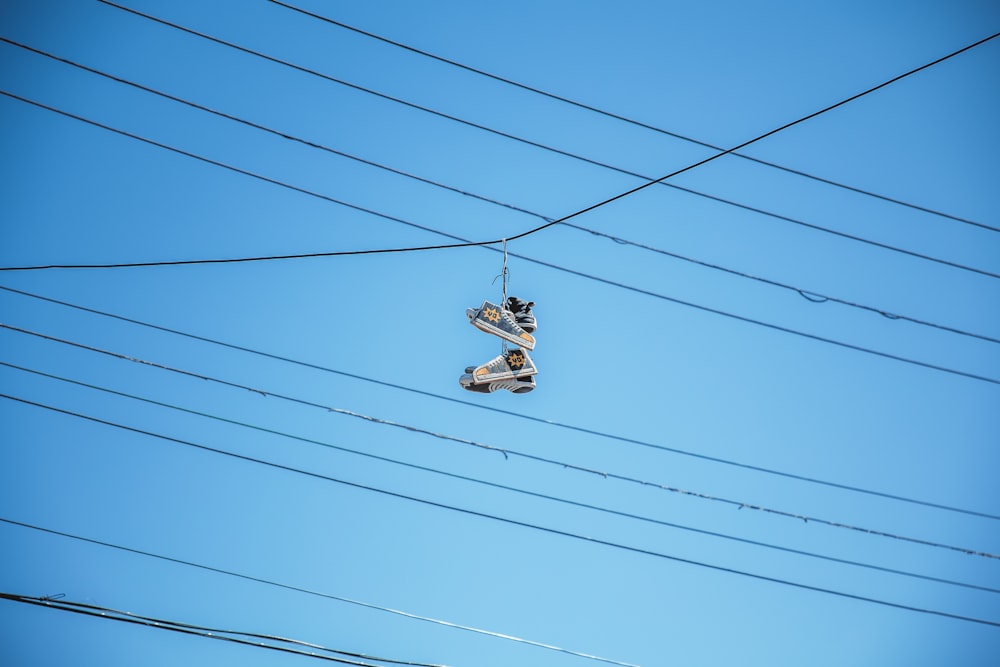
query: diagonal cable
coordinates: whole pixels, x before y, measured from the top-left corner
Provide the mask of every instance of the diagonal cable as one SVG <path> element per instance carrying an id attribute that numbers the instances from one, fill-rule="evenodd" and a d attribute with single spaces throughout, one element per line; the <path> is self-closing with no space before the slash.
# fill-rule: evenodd
<path id="1" fill-rule="evenodd" d="M 1 41 L 94 74 L 229 120 L 320 150 L 467 197 L 512 210 L 550 222 L 552 217 L 430 179 L 283 132 L 158 90 L 49 53 L 0 36 Z M 901 320 L 995 343 L 1000 343 L 998 339 L 896 313 L 891 313 L 885 309 L 868 306 L 760 277 L 626 239 L 572 223 L 564 223 L 566 227 L 610 240 L 620 244 L 627 245 L 745 278 L 793 291 L 814 302 L 832 302 L 878 314 L 893 320 Z M 784 216 L 746 206 L 748 210 L 780 219 Z M 667 183 L 663 184 L 706 197 L 711 196 Z M 740 207 L 744 205 L 722 199 L 725 203 Z M 634 173 L 645 181 L 649 178 Z"/>
<path id="2" fill-rule="evenodd" d="M 928 63 L 905 72 L 886 81 L 819 110 L 784 124 L 765 133 L 653 180 L 648 181 L 632 189 L 520 234 L 507 238 L 508 241 L 519 239 L 589 212 L 725 156 L 787 129 L 835 109 L 974 48 L 1000 36 L 999 32 Z M 341 85 L 447 119 L 513 139 L 517 138 L 468 121 L 338 79 L 333 77 L 200 32 L 107 0 L 97 0 L 104 4 L 127 12 L 137 16 L 266 60 Z"/>
<path id="3" fill-rule="evenodd" d="M 626 545 L 536 524 L 442 503 L 341 479 L 232 452 L 115 423 L 1 393 L 0 397 L 58 413 L 83 419 L 150 437 L 251 463 L 259 464 L 288 472 L 334 483 L 358 490 L 370 492 L 439 509 L 448 510 L 468 516 L 502 523 L 584 542 L 689 565 L 791 587 L 904 610 L 950 618 L 1000 628 L 1000 622 L 907 605 L 802 583 L 681 557 L 643 548 Z M 0 521 L 10 522 L 1 517 Z"/>
<path id="4" fill-rule="evenodd" d="M 674 132 L 534 87 L 411 46 L 278 0 L 268 0 L 273 3 L 299 13 L 408 51 L 523 90 L 536 94 L 648 130 L 716 151 L 723 151 L 723 147 Z M 993 231 L 1000 231 L 1000 229 L 978 222 L 887 196 L 754 157 L 733 151 L 732 156 L 839 188 L 955 221 Z"/>
<path id="5" fill-rule="evenodd" d="M 777 509 L 681 488 L 620 474 L 582 466 L 504 447 L 500 447 L 371 416 L 344 409 L 325 406 L 304 400 L 264 391 L 260 389 L 169 366 L 1 323 L 1 328 L 135 363 L 152 367 L 178 374 L 252 392 L 264 396 L 270 396 L 383 425 L 428 435 L 435 438 L 502 454 L 506 458 L 515 457 L 574 471 L 681 495 L 724 504 L 741 509 L 750 509 L 781 517 L 859 532 L 865 534 L 955 551 L 969 555 L 1000 560 L 1000 555 L 942 543 L 887 532 Z"/>
<path id="6" fill-rule="evenodd" d="M 227 342 L 110 313 L 1 285 L 0 290 L 110 318 L 151 329 L 301 367 L 328 373 L 418 395 L 551 426 L 584 434 L 720 464 L 771 475 L 892 500 L 989 519 L 1000 520 L 1000 515 L 977 511 L 854 486 L 763 467 L 610 433 L 549 419 L 545 419 L 479 403 L 463 400 L 328 367 Z"/>
<path id="7" fill-rule="evenodd" d="M 295 435 L 167 403 L 0 361 L 0 365 L 55 380 L 209 419 L 337 451 L 504 491 L 623 518 L 633 519 L 637 521 L 797 555 L 928 581 L 1000 594 L 999 589 L 861 562 L 778 545 L 685 525 L 641 515 L 586 503 L 488 481 L 357 450 L 327 442 Z M 259 392 L 264 395 L 309 405 L 313 404 L 272 393 Z M 330 410 L 392 425 L 398 425 L 358 414 L 326 408 Z M 428 433 L 420 429 L 399 425 L 414 432 Z M 489 445 L 476 445 L 489 449 Z"/>

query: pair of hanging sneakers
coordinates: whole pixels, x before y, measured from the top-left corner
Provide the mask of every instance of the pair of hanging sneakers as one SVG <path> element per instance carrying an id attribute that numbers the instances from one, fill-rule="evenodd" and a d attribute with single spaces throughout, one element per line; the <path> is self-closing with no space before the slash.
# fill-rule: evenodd
<path id="1" fill-rule="evenodd" d="M 469 308 L 466 312 L 471 324 L 482 331 L 498 336 L 505 341 L 520 346 L 509 350 L 505 348 L 502 354 L 482 365 L 467 367 L 459 380 L 460 385 L 467 390 L 482 393 L 490 393 L 503 389 L 516 393 L 526 393 L 534 390 L 537 368 L 527 353 L 535 347 L 535 339 L 531 334 L 536 330 L 536 321 L 532 311 L 534 303 L 510 296 L 502 307 L 485 300 L 480 308 Z"/>

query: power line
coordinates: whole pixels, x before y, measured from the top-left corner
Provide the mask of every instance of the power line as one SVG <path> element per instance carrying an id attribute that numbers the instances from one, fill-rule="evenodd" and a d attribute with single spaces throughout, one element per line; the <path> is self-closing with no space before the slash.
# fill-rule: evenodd
<path id="1" fill-rule="evenodd" d="M 552 218 L 506 203 L 439 182 L 309 140 L 176 96 L 156 89 L 76 62 L 1 36 L 0 41 L 105 78 L 234 122 L 319 150 L 437 187 L 441 188 L 494 205 L 503 207 L 548 221 Z"/>
<path id="2" fill-rule="evenodd" d="M 544 419 L 496 407 L 459 399 L 324 366 L 150 323 L 0 285 L 0 290 L 110 318 L 151 329 L 298 366 L 329 373 L 389 388 L 542 424 L 602 438 L 702 460 L 795 480 L 864 494 L 897 501 L 996 520 L 1000 520 L 998 515 L 873 490 L 768 468 L 699 453 L 548 419 Z"/>
<path id="3" fill-rule="evenodd" d="M 992 626 L 1000 628 L 1000 622 L 959 615 L 941 611 L 907 605 L 820 587 L 676 556 L 643 548 L 626 545 L 527 522 L 451 505 L 341 479 L 232 452 L 115 423 L 1 393 L 0 397 L 155 438 L 242 460 L 338 484 L 359 490 L 367 491 L 440 509 L 450 510 L 471 517 L 489 520 L 602 546 L 741 576 L 800 589 L 813 591 L 884 606 Z"/>
<path id="4" fill-rule="evenodd" d="M 411 227 L 443 235 L 436 230 L 359 206 L 273 178 L 131 133 L 0 89 L 0 94 L 22 102 L 99 128 L 132 139 L 187 157 L 332 203 L 396 222 Z M 463 243 L 412 248 L 379 249 L 250 258 L 169 261 L 92 265 L 56 265 L 25 267 L 0 267 L 0 271 L 19 271 L 58 268 L 114 268 L 223 263 L 314 257 L 320 257 L 387 253 L 487 245 L 502 243 L 503 239 L 497 239 L 492 241 Z"/>
<path id="5" fill-rule="evenodd" d="M 637 665 L 575 651 L 507 634 L 487 630 L 390 608 L 363 601 L 335 595 L 223 569 L 111 543 L 38 526 L 6 518 L 0 516 L 0 522 L 56 536 L 168 562 L 283 589 L 396 615 L 403 617 L 539 648 L 624 667 L 641 667 Z"/>
<path id="6" fill-rule="evenodd" d="M 622 245 L 628 245 L 697 265 L 795 292 L 810 302 L 817 303 L 831 302 L 877 314 L 891 320 L 899 320 L 989 342 L 1000 343 L 1000 339 L 917 318 L 875 307 L 824 294 L 771 279 L 762 277 L 656 247 L 609 234 L 571 223 L 564 223 L 568 227 L 586 232 Z"/>
<path id="7" fill-rule="evenodd" d="M 231 258 L 90 264 L 55 264 L 13 267 L 0 267 L 0 271 L 21 271 L 63 269 L 103 269 L 235 263 L 423 251 L 495 245 L 525 237 L 555 224 L 559 224 L 638 190 L 633 190 L 559 219 L 537 216 L 548 221 L 546 224 L 508 238 L 476 242 L 354 204 L 251 171 L 153 140 L 0 89 L 0 94 L 37 107 L 132 139 L 306 195 L 432 233 L 462 241 L 458 243 L 396 248 L 388 248 Z M 1000 275 L 992 272 L 822 227 L 810 223 L 667 183 L 661 184 L 744 209 L 859 242 L 950 267 L 1000 279 Z M 658 181 L 648 181 L 647 186 Z M 636 174 L 631 174 L 641 178 L 647 178 Z"/>
<path id="8" fill-rule="evenodd" d="M 466 191 L 348 153 L 240 118 L 89 67 L 1 37 L 0 40 L 35 53 L 109 79 L 271 134 L 399 175 L 539 218 L 547 222 L 554 222 L 552 217 Z M 981 273 L 978 269 L 820 226 L 815 224 L 667 182 L 660 184 L 686 193 L 824 233 L 959 269 Z M 314 253 L 302 255 L 273 256 L 230 260 L 193 260 L 173 262 L 153 262 L 93 265 L 52 265 L 32 267 L 18 267 L 12 270 L 87 268 L 115 268 L 270 260 L 281 259 L 295 259 L 365 253 L 361 252 L 343 253 Z M 631 171 L 486 127 L 472 124 L 477 128 L 557 154 L 640 179 L 645 182 L 653 180 L 650 176 Z M 408 251 L 460 247 L 456 246 L 436 246 L 402 249 Z M 596 234 L 600 233 L 585 227 L 566 223 L 567 227 Z M 393 249 L 379 252 L 397 252 L 402 250 Z M 461 119 L 444 116 L 449 119 L 466 122 Z"/>
<path id="9" fill-rule="evenodd" d="M 694 527 L 618 510 L 501 484 L 378 455 L 247 423 L 119 391 L 0 361 L 0 365 L 44 377 L 165 408 L 282 437 L 289 439 L 445 477 L 557 503 L 647 523 L 812 558 L 939 583 L 1000 594 L 1000 589 L 926 575 L 792 548 Z M 264 395 L 309 405 L 313 404 L 280 395 L 254 390 Z M 411 427 L 403 427 L 416 432 L 425 432 Z"/>
<path id="10" fill-rule="evenodd" d="M 0 36 L 0 41 L 114 81 L 259 130 L 289 140 L 423 183 L 550 222 L 552 217 L 511 204 L 477 194 L 408 172 L 274 129 L 149 87 Z M 759 282 L 793 291 L 814 302 L 832 302 L 881 315 L 889 319 L 905 321 L 999 344 L 1000 339 L 978 334 L 920 319 L 857 303 L 739 271 L 598 231 L 590 228 L 566 222 L 565 227 L 627 245 Z M 282 259 L 329 256 L 323 253 L 274 257 L 267 259 Z M 780 219 L 784 216 L 746 206 L 750 210 Z M 720 200 L 740 208 L 744 205 L 726 200 Z M 694 191 L 689 191 L 695 194 L 706 196 Z"/>
<path id="11" fill-rule="evenodd" d="M 620 474 L 582 466 L 520 451 L 507 447 L 500 447 L 371 416 L 344 409 L 331 407 L 192 372 L 74 342 L 0 323 L 1 328 L 94 352 L 190 377 L 252 392 L 264 396 L 269 396 L 330 412 L 362 419 L 374 423 L 420 433 L 439 439 L 502 454 L 506 459 L 512 456 L 556 467 L 672 493 L 728 505 L 740 509 L 750 509 L 781 517 L 859 532 L 865 534 L 955 551 L 969 555 L 995 559 L 1000 559 L 1000 555 L 887 532 L 777 509 L 681 488 Z"/>
<path id="12" fill-rule="evenodd" d="M 0 271 L 21 271 L 63 269 L 103 269 L 235 263 L 423 251 L 495 245 L 522 238 L 590 211 L 641 189 L 644 185 L 559 219 L 552 220 L 535 228 L 507 238 L 476 242 L 354 204 L 320 193 L 144 137 L 0 89 L 0 94 L 30 105 L 187 157 L 303 194 L 414 228 L 461 241 L 457 243 L 397 248 L 387 248 L 233 258 L 90 264 L 57 264 L 11 267 L 0 267 Z M 697 193 L 735 206 L 881 248 L 958 269 L 1000 279 L 1000 275 L 991 272 L 821 227 L 791 218 L 709 195 Z M 694 193 L 695 191 L 669 184 L 678 189 Z M 647 186 L 659 181 L 648 181 Z"/>
<path id="13" fill-rule="evenodd" d="M 634 174 L 646 181 L 637 187 L 515 236 L 508 237 L 507 241 L 516 240 L 589 212 L 698 167 L 846 104 L 958 55 L 997 37 L 1000 33 L 996 33 L 959 50 L 897 76 L 884 82 L 824 108 L 778 127 L 729 149 L 713 155 L 656 179 L 650 179 Z M 313 76 L 340 85 L 406 106 L 508 138 L 573 157 L 579 157 L 560 151 L 453 116 L 338 79 L 322 73 L 221 39 L 106 0 L 97 0 L 102 3 L 154 22 Z M 901 250 L 905 253 L 1000 279 L 999 275 Z M 893 250 L 892 246 L 870 242 L 878 246 Z M 861 240 L 860 238 L 834 232 L 841 236 Z"/>
<path id="14" fill-rule="evenodd" d="M 101 606 L 69 601 L 52 597 L 34 597 L 0 592 L 0 599 L 114 621 L 229 642 L 360 667 L 380 667 L 370 662 L 361 662 L 336 655 L 391 664 L 415 667 L 447 667 L 443 665 L 387 659 L 328 648 L 320 645 L 266 634 L 218 629 L 192 624 L 160 619 L 117 610 Z"/>
<path id="15" fill-rule="evenodd" d="M 488 72 L 411 46 L 278 0 L 268 0 L 273 3 L 299 13 L 405 50 L 524 90 L 639 127 L 717 151 L 723 151 L 722 147 L 623 116 Z M 994 231 L 1000 230 L 985 224 L 890 197 L 859 188 L 733 151 L 733 156 L 843 189 L 959 222 Z"/>
<path id="16" fill-rule="evenodd" d="M 296 186 L 120 130 L 1 90 L 1 94 L 80 121 L 190 157 L 333 203 L 446 237 L 464 241 L 456 244 L 390 249 L 380 249 L 232 259 L 196 260 L 90 265 L 54 265 L 27 267 L 3 267 L 0 271 L 13 271 L 58 268 L 110 268 L 260 261 L 297 258 L 369 254 L 494 245 L 518 239 L 602 205 L 598 204 L 551 223 L 508 238 L 482 242 L 471 242 L 454 235 L 374 211 Z M 656 298 L 775 330 L 922 367 L 1000 385 L 1000 380 L 904 357 L 774 324 L 671 297 L 662 294 L 513 253 L 509 255 L 574 275 Z M 625 193 L 603 202 L 607 203 L 630 193 Z"/>

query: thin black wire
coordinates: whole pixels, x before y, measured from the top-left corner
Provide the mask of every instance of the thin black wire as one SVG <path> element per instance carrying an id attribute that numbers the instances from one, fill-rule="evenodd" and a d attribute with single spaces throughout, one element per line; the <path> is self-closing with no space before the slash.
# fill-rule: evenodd
<path id="1" fill-rule="evenodd" d="M 985 518 L 1000 520 L 998 515 L 902 496 L 767 468 L 708 455 L 547 419 L 531 416 L 497 407 L 463 400 L 323 366 L 162 326 L 0 285 L 0 290 L 102 316 L 242 352 L 302 367 L 329 373 L 389 388 L 522 419 L 585 434 L 665 452 L 781 477 L 908 503 Z"/>
<path id="2" fill-rule="evenodd" d="M 581 215 L 708 163 L 786 129 L 846 104 L 923 70 L 947 60 L 997 37 L 1000 33 L 990 36 L 936 60 L 907 72 L 820 110 L 785 124 L 755 138 L 653 180 L 649 180 L 641 176 L 646 182 L 632 189 L 573 213 L 517 235 L 508 237 L 508 241 L 519 239 Z M 456 117 L 366 88 L 333 77 L 200 32 L 106 0 L 97 1 L 143 18 L 219 44 L 316 77 L 444 118 L 511 139 L 573 157 L 577 156 L 532 142 Z M 904 253 L 997 278 L 999 275 L 894 248 L 888 245 L 869 242 L 879 247 L 897 250 Z M 837 233 L 838 235 L 866 242 L 858 237 Z M 496 244 L 498 240 L 483 243 Z M 414 250 L 422 250 L 431 248 L 414 248 Z"/>
<path id="3" fill-rule="evenodd" d="M 900 320 L 994 343 L 1000 343 L 1000 339 L 905 315 L 843 299 L 737 270 L 649 245 L 630 240 L 571 223 L 565 223 L 565 226 L 603 238 L 618 244 L 631 246 L 701 266 L 765 284 L 795 292 L 804 298 L 815 303 L 831 302 L 877 314 L 892 320 Z"/>
<path id="4" fill-rule="evenodd" d="M 0 267 L 0 271 L 22 271 L 60 269 L 101 269 L 234 263 L 420 251 L 495 245 L 502 243 L 503 239 L 475 242 L 353 204 L 273 178 L 146 138 L 0 89 L 0 94 L 37 107 L 132 139 L 303 194 L 412 227 L 454 239 L 462 239 L 461 243 L 409 247 L 311 253 L 234 258 L 91 264 L 56 264 L 14 267 Z M 1000 279 L 1000 275 L 985 270 L 919 253 L 818 226 L 810 223 L 667 183 L 660 183 L 677 189 L 730 205 L 873 246 L 958 269 Z M 633 190 L 559 219 L 537 215 L 548 223 L 506 239 L 508 241 L 525 237 L 555 224 L 559 224 L 638 190 Z M 646 177 L 630 172 L 623 172 L 645 179 Z M 659 181 L 648 181 L 647 186 Z"/>
<path id="5" fill-rule="evenodd" d="M 625 667 L 640 667 L 637 665 L 561 648 L 557 646 L 534 641 L 511 635 L 491 631 L 415 614 L 362 601 L 313 590 L 226 570 L 176 558 L 170 557 L 38 526 L 6 518 L 0 517 L 1 522 L 57 536 L 177 564 L 296 592 L 379 611 L 455 629 L 518 643 L 575 656 Z"/>
<path id="6" fill-rule="evenodd" d="M 1000 628 L 1000 622 L 959 615 L 941 611 L 911 606 L 820 587 L 676 556 L 643 548 L 626 545 L 527 522 L 451 505 L 345 480 L 228 451 L 123 425 L 1 393 L 0 397 L 48 410 L 201 450 L 302 475 L 431 507 L 448 510 L 476 518 L 490 520 L 576 540 L 708 569 L 752 578 L 758 580 L 899 609 L 951 618 Z"/>
<path id="7" fill-rule="evenodd" d="M 336 26 L 432 59 L 524 90 L 639 127 L 717 151 L 723 151 L 722 147 L 645 123 L 586 104 L 485 71 L 402 43 L 278 0 L 268 0 L 272 3 Z M 978 222 L 865 190 L 740 153 L 732 152 L 732 156 L 740 158 L 819 182 L 959 222 L 994 231 L 1000 231 L 1000 229 Z"/>
<path id="8" fill-rule="evenodd" d="M 270 396 L 335 413 L 358 418 L 374 423 L 390 426 L 481 449 L 500 453 L 506 458 L 513 456 L 536 462 L 610 479 L 724 504 L 741 509 L 750 509 L 781 517 L 859 532 L 865 534 L 955 551 L 970 555 L 1000 560 L 1000 555 L 887 532 L 758 505 L 680 488 L 660 483 L 581 466 L 504 447 L 500 447 L 436 432 L 339 408 L 335 408 L 279 394 L 274 394 L 260 389 L 165 365 L 32 331 L 6 324 L 0 323 L 1 328 L 89 351 L 190 377 L 252 392 L 264 396 Z"/>
<path id="9" fill-rule="evenodd" d="M 554 218 L 459 189 L 310 141 L 165 93 L 1 37 L 3 41 L 52 59 L 165 98 L 302 144 L 416 180 L 539 218 L 547 222 L 553 222 Z M 966 270 L 980 272 L 970 267 L 888 245 L 807 222 L 667 182 L 662 181 L 661 185 L 717 202 L 808 228 L 888 250 Z M 486 127 L 481 128 L 529 145 L 649 182 L 651 177 L 515 136 L 502 133 Z M 166 265 L 171 263 L 139 263 L 135 264 L 99 265 L 66 265 L 35 267 L 20 267 L 16 270 L 60 268 L 121 268 L 126 267 Z M 259 258 L 264 259 L 286 259 L 332 255 L 319 253 L 319 254 Z M 566 225 L 575 229 L 598 233 L 587 228 L 574 225 Z M 405 250 L 424 250 L 430 248 L 414 248 Z M 179 262 L 184 264 L 203 262 Z"/>
<path id="10" fill-rule="evenodd" d="M 432 233 L 441 233 L 433 229 L 349 203 L 330 196 L 303 188 L 219 161 L 143 137 L 6 91 L 0 89 L 0 94 L 54 113 L 163 149 L 306 195 Z M 493 241 L 464 243 L 413 248 L 379 249 L 250 258 L 191 260 L 92 265 L 53 265 L 33 267 L 1 267 L 0 271 L 15 271 L 57 268 L 113 268 L 242 262 L 298 258 L 372 254 L 477 246 L 500 243 L 502 239 Z"/>
<path id="11" fill-rule="evenodd" d="M 548 221 L 554 219 L 549 216 L 461 189 L 314 142 L 217 110 L 81 64 L 0 36 L 0 41 L 114 81 L 259 130 L 286 139 L 426 184 Z M 912 317 L 888 312 L 884 309 L 864 305 L 760 277 L 608 234 L 572 223 L 565 223 L 566 227 L 608 239 L 619 244 L 628 245 L 734 275 L 793 291 L 814 302 L 833 302 L 881 315 L 890 319 L 901 320 L 995 343 L 1000 343 L 1000 339 L 982 335 Z M 750 209 L 779 218 L 777 214 Z M 737 202 L 724 202 L 741 207 Z"/>
<path id="12" fill-rule="evenodd" d="M 644 516 L 492 482 L 378 455 L 250 424 L 119 391 L 0 361 L 0 365 L 44 377 L 165 408 L 282 437 L 289 439 L 445 477 L 557 503 L 629 519 L 793 554 L 918 579 L 1000 594 L 999 589 L 855 561 L 763 542 Z M 323 406 L 276 394 L 254 390 L 264 395 L 317 407 Z M 427 433 L 423 430 L 406 427 L 410 430 Z M 486 449 L 492 447 L 474 443 Z"/>
<path id="13" fill-rule="evenodd" d="M 0 268 L 1 271 L 59 268 L 113 268 L 258 261 L 282 259 L 402 252 L 423 250 L 494 245 L 521 238 L 551 225 L 544 225 L 534 230 L 510 237 L 484 242 L 471 242 L 460 237 L 355 205 L 318 193 L 142 137 L 0 90 L 1 94 L 128 137 L 280 186 L 327 201 L 449 238 L 460 239 L 462 243 L 412 248 L 381 249 L 233 259 L 198 260 L 92 265 L 58 265 Z M 638 293 L 787 333 L 939 371 L 1000 385 L 1000 380 L 879 351 L 735 314 L 668 296 L 521 255 L 510 253 L 510 255 L 544 266 Z M 601 205 L 597 204 L 554 222 L 561 222 Z M 981 273 L 979 269 L 970 269 Z"/>
<path id="14" fill-rule="evenodd" d="M 76 62 L 1 36 L 0 41 L 105 78 L 217 116 L 294 142 L 386 171 L 470 197 L 492 204 L 537 217 L 548 221 L 552 219 L 528 210 L 436 181 L 352 154 L 269 127 L 141 84 Z"/>
<path id="15" fill-rule="evenodd" d="M 44 597 L 33 597 L 0 592 L 0 599 L 110 620 L 213 639 L 320 659 L 360 667 L 380 667 L 369 662 L 362 662 L 301 649 L 269 644 L 262 642 L 279 642 L 360 659 L 414 667 L 447 667 L 443 665 L 387 659 L 333 649 L 316 644 L 265 634 L 217 629 L 191 624 L 155 618 L 121 611 L 101 606 Z M 255 639 L 263 641 L 250 641 Z"/>

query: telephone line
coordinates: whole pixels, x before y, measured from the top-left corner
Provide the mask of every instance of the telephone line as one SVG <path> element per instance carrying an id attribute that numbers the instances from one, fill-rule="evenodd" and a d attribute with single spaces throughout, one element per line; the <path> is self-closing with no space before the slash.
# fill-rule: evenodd
<path id="1" fill-rule="evenodd" d="M 229 642 L 360 667 L 381 667 L 370 662 L 361 662 L 348 658 L 415 667 L 447 667 L 442 665 L 388 659 L 332 649 L 316 644 L 265 634 L 216 629 L 198 625 L 154 618 L 100 606 L 47 597 L 34 597 L 0 592 L 0 599 L 119 622 L 150 627 L 156 629 Z M 337 654 L 344 657 L 322 653 Z"/>
<path id="2" fill-rule="evenodd" d="M 304 145 L 458 194 L 534 217 L 547 222 L 554 219 L 546 215 L 433 180 L 274 129 L 140 84 L 0 36 L 1 41 L 88 72 L 188 106 Z M 567 222 L 565 227 L 627 245 L 745 278 L 796 292 L 813 302 L 832 302 L 878 314 L 893 320 L 901 320 L 995 343 L 1000 343 L 998 339 L 927 321 L 852 302 L 735 270 L 602 232 L 583 226 Z M 779 218 L 778 214 L 746 207 L 755 212 Z M 725 203 L 740 207 L 744 205 L 722 199 Z M 282 259 L 299 258 L 303 256 L 286 256 Z M 689 191 L 695 194 L 703 195 L 694 191 Z"/>
<path id="3" fill-rule="evenodd" d="M 506 239 L 508 241 L 519 239 L 581 215 L 684 173 L 846 104 L 982 44 L 1000 35 L 996 33 L 950 54 L 904 73 L 845 99 L 780 126 L 745 142 L 652 180 L 636 175 L 646 181 L 641 185 L 568 215 Z M 163 25 L 313 76 L 456 122 L 501 136 L 578 159 L 579 156 L 533 142 L 404 100 L 350 83 L 322 73 L 221 39 L 106 0 L 97 0 L 102 3 Z M 998 278 L 998 275 L 910 252 L 899 250 L 904 253 Z M 861 241 L 860 237 L 836 233 L 841 236 Z M 895 249 L 891 246 L 870 242 L 875 245 L 889 249 Z M 597 162 L 580 158 L 592 163 L 607 166 Z"/>
<path id="4" fill-rule="evenodd" d="M 479 195 L 357 156 L 195 103 L 7 39 L 0 37 L 2 41 L 109 79 L 254 128 L 296 142 L 399 175 L 538 218 L 546 222 L 553 222 L 554 218 L 510 204 Z M 809 222 L 664 181 L 661 185 L 705 199 L 863 244 L 960 269 L 981 273 L 978 269 L 825 227 Z M 14 270 L 65 268 L 116 268 L 187 264 L 294 259 L 365 253 L 361 252 L 343 253 L 320 253 L 225 260 L 200 260 L 100 265 L 54 265 L 34 267 L 18 267 Z M 474 125 L 474 127 L 551 152 L 648 182 L 652 177 L 549 146 L 497 131 L 484 126 Z M 371 251 L 384 252 L 417 251 L 457 247 L 463 245 L 447 245 Z M 585 227 L 564 223 L 569 228 L 598 233 Z M 229 167 L 216 162 L 211 162 L 217 166 Z"/>
<path id="5" fill-rule="evenodd" d="M 0 522 L 56 536 L 189 567 L 300 593 L 370 609 L 442 626 L 558 652 L 574 656 L 626 667 L 641 667 L 637 665 L 574 651 L 510 635 L 415 614 L 345 597 L 335 595 L 223 569 L 111 543 L 14 520 L 0 516 Z"/>
<path id="6" fill-rule="evenodd" d="M 933 582 L 1000 594 L 1000 589 L 963 582 L 821 554 L 671 522 L 646 516 L 559 497 L 488 481 L 378 455 L 288 433 L 258 426 L 111 389 L 0 361 L 0 365 L 44 377 L 165 408 L 214 420 L 354 455 L 517 494 L 633 520 L 797 555 Z M 279 398 L 288 398 L 268 393 L 263 395 Z"/>
<path id="7" fill-rule="evenodd" d="M 393 389 L 538 423 L 584 434 L 711 462 L 805 482 L 947 511 L 996 520 L 1000 520 L 998 515 L 873 490 L 768 468 L 699 453 L 557 421 L 532 416 L 496 407 L 455 398 L 332 368 L 223 341 L 143 321 L 0 285 L 0 290 L 102 316 L 170 334 L 195 340 L 285 363 L 333 374 Z"/>
<path id="8" fill-rule="evenodd" d="M 795 292 L 807 300 L 816 303 L 831 302 L 877 314 L 891 320 L 900 320 L 994 343 L 1000 343 L 1000 339 L 913 317 L 839 298 L 778 281 L 762 277 L 670 251 L 571 223 L 565 223 L 565 226 L 603 238 L 622 245 L 628 245 L 697 265 L 776 287 Z"/>
<path id="9" fill-rule="evenodd" d="M 115 268 L 259 261 L 283 259 L 403 252 L 422 250 L 495 245 L 519 239 L 586 212 L 636 191 L 632 190 L 542 226 L 510 237 L 483 242 L 471 242 L 460 237 L 342 201 L 338 199 L 164 144 L 121 130 L 0 90 L 0 94 L 159 147 L 277 185 L 330 202 L 449 238 L 461 240 L 461 243 L 407 248 L 363 250 L 247 258 L 203 260 L 177 260 L 173 261 L 90 265 L 55 265 L 24 267 L 2 267 L 0 271 L 12 271 L 67 268 Z M 1000 384 L 999 380 L 832 339 L 683 300 L 572 269 L 513 253 L 509 255 L 574 275 L 656 298 L 775 330 L 906 363 L 917 366 L 994 384 Z M 969 269 L 979 273 L 986 273 L 978 269 Z"/>
<path id="10" fill-rule="evenodd" d="M 859 532 L 865 534 L 955 551 L 974 556 L 1000 560 L 1000 555 L 887 532 L 772 508 L 680 488 L 661 483 L 582 466 L 504 447 L 500 447 L 371 416 L 344 409 L 331 407 L 204 375 L 40 333 L 0 323 L 1 328 L 113 357 L 118 359 L 156 368 L 185 376 L 284 400 L 338 414 L 362 419 L 374 423 L 428 435 L 435 438 L 502 454 L 506 459 L 512 456 L 556 467 L 672 493 L 728 505 L 741 509 L 749 509 L 781 517 Z"/>
<path id="11" fill-rule="evenodd" d="M 769 576 L 673 555 L 648 549 L 618 543 L 518 520 L 460 507 L 341 479 L 220 449 L 127 426 L 1 393 L 0 397 L 63 414 L 80 418 L 151 437 L 252 463 L 258 464 L 324 481 L 328 481 L 357 490 L 366 491 L 439 509 L 448 510 L 471 517 L 506 524 L 587 543 L 703 568 L 781 585 L 894 608 L 966 621 L 1000 628 L 1000 622 L 907 605 Z"/>
<path id="12" fill-rule="evenodd" d="M 232 258 L 91 264 L 57 264 L 11 267 L 0 267 L 0 271 L 22 271 L 60 269 L 101 269 L 234 263 L 422 251 L 496 245 L 528 236 L 556 224 L 564 224 L 571 219 L 658 182 L 649 181 L 644 185 L 559 219 L 536 215 L 548 223 L 510 237 L 477 242 L 464 239 L 398 217 L 385 214 L 245 169 L 128 132 L 0 89 L 1 94 L 21 102 L 169 151 L 306 195 L 415 228 L 454 239 L 462 239 L 460 243 L 391 248 Z M 661 183 L 670 187 L 756 213 L 919 259 L 986 276 L 1000 279 L 1000 275 L 992 272 L 827 228 L 786 216 L 668 183 Z M 646 177 L 609 166 L 608 168 L 645 179 Z"/>
<path id="13" fill-rule="evenodd" d="M 722 147 L 649 124 L 506 78 L 411 46 L 278 0 L 268 0 L 273 3 L 299 13 L 428 58 L 555 100 L 620 121 L 690 143 L 717 151 L 723 151 Z M 955 221 L 993 231 L 1000 231 L 1000 229 L 978 222 L 883 195 L 818 176 L 734 151 L 733 156 L 829 185 Z"/>

